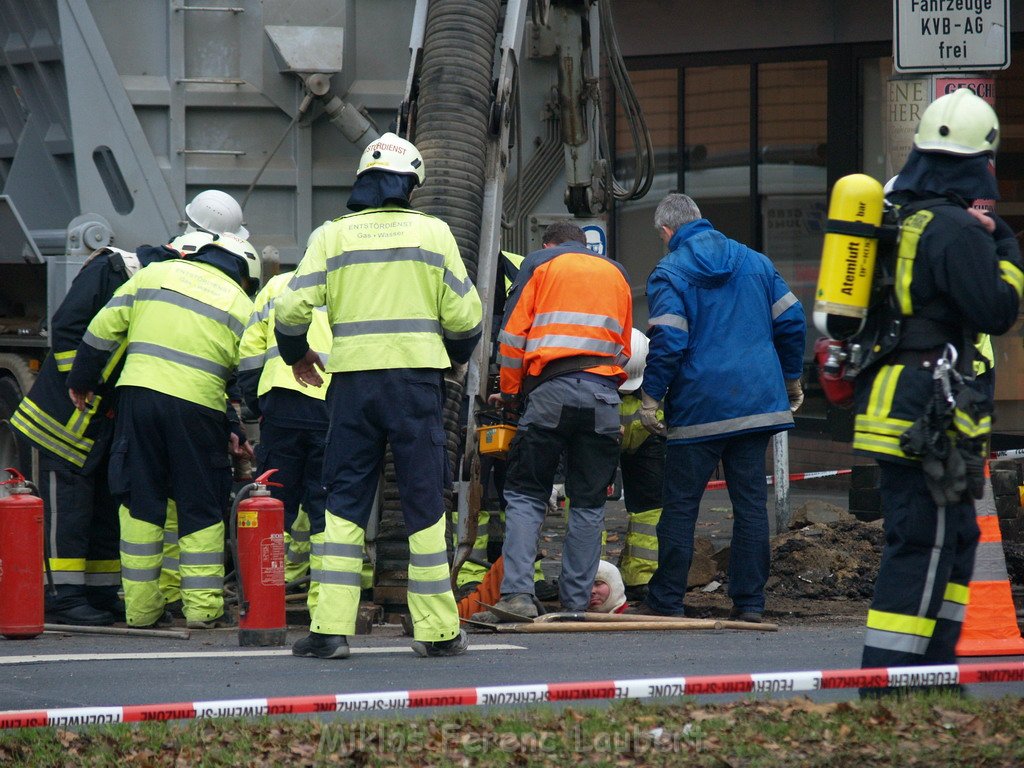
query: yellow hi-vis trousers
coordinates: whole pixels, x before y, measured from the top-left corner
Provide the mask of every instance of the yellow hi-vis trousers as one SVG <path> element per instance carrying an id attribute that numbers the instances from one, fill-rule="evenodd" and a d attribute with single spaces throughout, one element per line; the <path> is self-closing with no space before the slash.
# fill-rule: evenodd
<path id="1" fill-rule="evenodd" d="M 173 500 L 168 500 L 167 514 L 163 534 L 163 559 L 159 582 L 160 590 L 166 603 L 171 603 L 181 599 L 179 566 L 180 552 L 178 533 L 177 506 Z"/>
<path id="2" fill-rule="evenodd" d="M 160 587 L 160 577 L 164 559 L 164 531 L 162 527 L 133 518 L 127 508 L 122 506 L 119 512 L 121 531 L 122 584 L 124 589 L 127 623 L 131 626 L 149 626 L 162 616 L 166 602 Z M 181 597 L 186 618 L 204 620 L 215 618 L 224 613 L 222 590 L 224 574 L 223 555 L 224 525 L 219 523 L 183 537 L 179 540 L 180 552 Z"/>
<path id="3" fill-rule="evenodd" d="M 625 542 L 620 563 L 620 569 L 625 586 L 636 586 L 648 584 L 658 565 L 658 544 L 656 528 L 662 513 L 661 507 L 629 515 Z"/>
<path id="4" fill-rule="evenodd" d="M 458 612 L 450 584 L 450 575 L 445 542 L 445 521 L 442 516 L 432 525 L 409 536 L 410 562 L 408 570 L 408 604 L 413 623 L 415 639 L 427 642 L 444 641 L 456 637 L 460 630 Z M 319 599 L 312 617 L 311 631 L 322 634 L 339 635 L 354 635 L 362 581 L 365 530 L 355 524 L 327 511 Z"/>
<path id="5" fill-rule="evenodd" d="M 306 575 L 310 568 L 310 556 L 311 551 L 310 536 L 311 527 L 309 518 L 304 508 L 300 505 L 296 518 L 290 529 L 285 531 L 284 536 L 286 552 L 285 574 L 287 584 Z"/>

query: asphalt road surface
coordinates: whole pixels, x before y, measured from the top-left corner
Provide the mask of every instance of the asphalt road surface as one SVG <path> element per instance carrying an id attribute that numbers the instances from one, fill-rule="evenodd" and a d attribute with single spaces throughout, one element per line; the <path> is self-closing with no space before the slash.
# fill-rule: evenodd
<path id="1" fill-rule="evenodd" d="M 189 640 L 47 634 L 32 640 L 0 641 L 0 711 L 10 710 L 127 705 L 366 692 L 722 674 L 857 668 L 864 628 L 848 619 L 832 625 L 783 624 L 777 633 L 737 630 L 702 631 L 614 632 L 548 635 L 472 634 L 470 652 L 458 658 L 424 659 L 414 655 L 398 627 L 387 625 L 352 640 L 353 655 L 347 660 L 323 660 L 292 657 L 287 649 L 239 649 L 234 630 L 194 632 Z M 980 696 L 1024 695 L 1024 684 L 974 685 L 970 693 Z M 821 701 L 853 699 L 855 690 L 816 692 L 813 697 Z M 297 628 L 289 633 L 289 643 L 303 634 Z"/>
<path id="2" fill-rule="evenodd" d="M 385 625 L 352 640 L 353 655 L 348 659 L 328 661 L 290 656 L 290 645 L 306 631 L 296 623 L 289 632 L 287 647 L 269 649 L 239 648 L 235 630 L 193 631 L 189 640 L 47 633 L 33 640 L 0 640 L 0 711 L 131 705 L 309 695 L 585 681 L 857 668 L 863 640 L 863 614 L 811 619 L 766 618 L 780 622 L 779 632 L 732 630 L 707 631 L 606 632 L 550 635 L 471 634 L 469 654 L 452 659 L 417 658 L 397 625 Z M 731 516 L 726 492 L 716 490 L 705 495 L 698 532 L 725 546 L 731 531 Z M 844 506 L 845 491 L 802 486 L 793 487 L 793 509 L 811 497 Z M 546 546 L 553 558 L 543 564 L 549 577 L 556 577 L 563 525 L 556 519 L 545 526 Z M 968 692 L 978 696 L 1024 695 L 1024 684 L 972 685 Z M 620 538 L 610 549 L 620 547 L 626 519 L 620 502 L 608 505 L 608 529 Z M 853 699 L 856 690 L 814 692 L 813 698 L 821 701 Z M 1018 656 L 991 660 L 1022 660 Z M 722 696 L 705 699 L 725 702 Z M 987 659 L 965 659 L 966 664 Z M 769 519 L 775 515 L 769 501 Z"/>

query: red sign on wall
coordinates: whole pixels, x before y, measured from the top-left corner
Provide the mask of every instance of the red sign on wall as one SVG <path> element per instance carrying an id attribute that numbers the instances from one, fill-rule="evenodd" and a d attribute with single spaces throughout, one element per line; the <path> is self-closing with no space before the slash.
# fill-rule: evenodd
<path id="1" fill-rule="evenodd" d="M 984 77 L 974 78 L 959 78 L 935 77 L 935 99 L 962 88 L 967 88 L 993 106 L 995 105 L 995 82 L 993 78 Z"/>

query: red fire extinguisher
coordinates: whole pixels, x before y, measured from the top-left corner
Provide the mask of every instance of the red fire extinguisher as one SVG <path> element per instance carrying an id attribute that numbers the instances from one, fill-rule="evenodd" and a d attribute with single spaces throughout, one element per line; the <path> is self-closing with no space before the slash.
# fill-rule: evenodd
<path id="1" fill-rule="evenodd" d="M 1 482 L 11 494 L 0 499 L 0 634 L 10 639 L 28 639 L 39 635 L 44 631 L 43 522 L 44 507 L 42 499 L 34 496 L 23 475 L 14 468 L 7 468 L 10 478 Z"/>
<path id="2" fill-rule="evenodd" d="M 271 469 L 261 475 L 252 483 L 243 487 L 236 496 L 232 511 L 232 528 L 233 554 L 238 581 L 239 621 L 239 646 L 281 646 L 286 642 L 285 593 L 284 506 L 282 501 L 272 497 L 268 486 L 282 487 L 279 483 L 270 482 L 269 477 L 278 470 Z"/>

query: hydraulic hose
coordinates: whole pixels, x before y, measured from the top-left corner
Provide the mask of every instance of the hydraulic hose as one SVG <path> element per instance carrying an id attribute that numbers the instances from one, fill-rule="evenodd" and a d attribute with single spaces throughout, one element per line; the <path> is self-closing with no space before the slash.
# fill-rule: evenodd
<path id="1" fill-rule="evenodd" d="M 487 157 L 490 140 L 489 125 L 492 100 L 492 72 L 501 7 L 501 0 L 477 0 L 470 4 L 461 0 L 432 0 L 427 15 L 417 110 L 415 143 L 423 156 L 426 169 L 426 181 L 413 195 L 413 207 L 444 219 L 451 228 L 470 276 L 475 281 L 477 264 Z"/>
<path id="2" fill-rule="evenodd" d="M 440 218 L 450 226 L 471 280 L 476 281 L 486 168 L 490 138 L 489 127 L 493 92 L 492 79 L 497 36 L 502 9 L 501 0 L 431 0 L 427 14 L 413 141 L 423 156 L 427 179 L 412 195 L 412 207 Z M 408 549 L 394 467 L 389 450 L 385 465 L 381 523 L 377 541 L 376 601 L 390 603 L 403 591 Z M 444 421 L 447 459 L 454 478 L 461 437 L 461 411 L 465 381 L 445 378 Z M 445 510 L 452 510 L 452 493 L 445 491 Z"/>
<path id="3" fill-rule="evenodd" d="M 248 604 L 244 596 L 244 590 L 239 558 L 237 527 L 237 513 L 239 505 L 258 484 L 250 483 L 241 488 L 235 495 L 230 512 L 229 527 L 229 539 L 236 577 L 237 591 L 237 599 L 240 616 L 245 616 L 248 610 Z"/>

